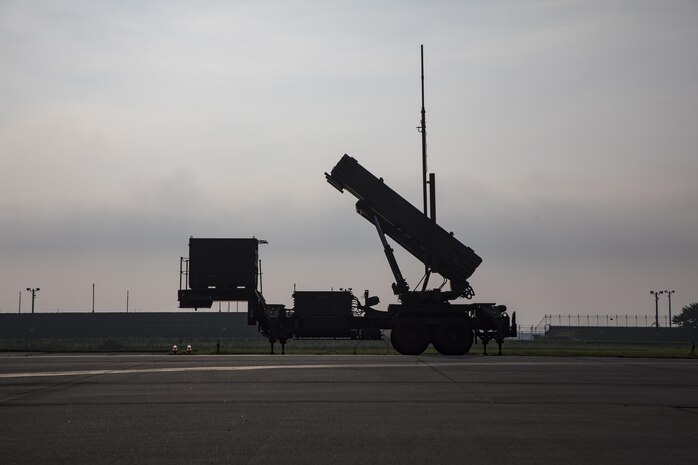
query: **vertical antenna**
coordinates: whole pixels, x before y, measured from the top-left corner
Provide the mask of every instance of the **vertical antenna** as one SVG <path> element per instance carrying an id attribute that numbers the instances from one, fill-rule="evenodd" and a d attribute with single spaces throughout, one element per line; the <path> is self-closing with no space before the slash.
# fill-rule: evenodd
<path id="1" fill-rule="evenodd" d="M 427 180 L 427 144 L 426 140 L 427 135 L 426 126 L 425 96 L 424 89 L 424 49 L 423 44 L 420 45 L 421 67 L 421 124 L 419 130 L 421 132 L 422 140 L 422 173 L 423 195 L 423 207 L 424 215 L 428 216 Z M 423 281 L 422 291 L 425 291 L 429 280 L 431 269 L 431 258 L 428 258 L 425 262 L 425 275 Z"/>
<path id="2" fill-rule="evenodd" d="M 426 139 L 427 133 L 426 128 L 424 83 L 424 56 L 423 45 L 420 45 L 421 63 L 421 97 L 422 101 L 421 112 L 421 125 L 419 129 L 422 137 L 422 170 L 423 192 L 423 206 L 424 214 L 428 216 L 427 205 L 427 148 Z"/>

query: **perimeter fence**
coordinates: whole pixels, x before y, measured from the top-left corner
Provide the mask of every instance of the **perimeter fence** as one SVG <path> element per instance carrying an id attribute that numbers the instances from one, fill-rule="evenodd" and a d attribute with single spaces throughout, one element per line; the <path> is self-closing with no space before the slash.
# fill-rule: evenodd
<path id="1" fill-rule="evenodd" d="M 646 315 L 593 314 L 547 314 L 535 325 L 517 325 L 517 340 L 527 341 L 546 336 L 551 327 L 565 327 L 632 328 L 651 328 L 655 327 L 664 328 L 668 328 L 672 327 L 671 321 L 669 315 Z"/>
<path id="2" fill-rule="evenodd" d="M 613 327 L 670 327 L 672 326 L 668 315 L 649 315 L 639 315 L 585 314 L 569 314 L 565 315 L 561 314 L 549 314 L 544 316 L 538 324 L 534 327 L 536 330 L 545 329 L 551 326 L 578 326 Z"/>

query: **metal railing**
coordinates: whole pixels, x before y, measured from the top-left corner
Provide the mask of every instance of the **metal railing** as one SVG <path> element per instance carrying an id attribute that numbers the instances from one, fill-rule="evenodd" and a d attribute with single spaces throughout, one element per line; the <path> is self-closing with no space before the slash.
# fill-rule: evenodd
<path id="1" fill-rule="evenodd" d="M 544 331 L 551 326 L 619 327 L 656 327 L 656 315 L 637 315 L 585 314 L 566 314 L 568 315 L 558 314 L 556 315 L 550 314 L 544 316 L 539 323 L 531 328 L 537 331 Z M 659 327 L 671 327 L 668 315 L 658 315 Z"/>
<path id="2" fill-rule="evenodd" d="M 515 340 L 527 341 L 534 340 L 538 336 L 545 336 L 545 329 L 540 329 L 533 325 L 517 325 L 517 335 Z"/>

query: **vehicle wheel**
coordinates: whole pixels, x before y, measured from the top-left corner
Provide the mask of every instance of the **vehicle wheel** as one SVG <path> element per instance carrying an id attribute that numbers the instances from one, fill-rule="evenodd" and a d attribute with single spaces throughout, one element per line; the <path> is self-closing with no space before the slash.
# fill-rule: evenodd
<path id="1" fill-rule="evenodd" d="M 391 343 L 394 349 L 401 354 L 406 355 L 420 355 L 428 347 L 430 340 L 430 335 L 428 329 L 424 325 L 413 322 L 404 322 L 397 325 L 391 332 Z"/>
<path id="2" fill-rule="evenodd" d="M 472 346 L 474 337 L 472 329 L 469 323 L 465 320 L 451 320 L 441 323 L 436 329 L 433 344 L 437 351 L 443 355 L 463 355 L 467 353 Z"/>

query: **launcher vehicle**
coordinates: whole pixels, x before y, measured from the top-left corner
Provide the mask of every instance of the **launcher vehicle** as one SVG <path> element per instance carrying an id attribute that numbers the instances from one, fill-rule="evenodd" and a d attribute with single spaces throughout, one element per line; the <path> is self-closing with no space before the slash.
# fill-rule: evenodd
<path id="1" fill-rule="evenodd" d="M 492 303 L 455 303 L 459 298 L 472 299 L 475 292 L 467 281 L 482 261 L 478 255 L 437 224 L 435 214 L 435 180 L 432 173 L 430 180 L 431 207 L 430 216 L 420 211 L 348 155 L 344 155 L 330 173 L 325 173 L 327 181 L 340 192 L 347 191 L 357 198 L 356 211 L 376 229 L 395 281 L 392 288 L 400 303 L 388 305 L 387 311 L 380 311 L 374 308 L 380 301 L 365 291 L 363 304 L 350 290 L 326 291 L 297 291 L 293 293 L 294 307 L 288 310 L 284 305 L 267 304 L 259 287 L 258 244 L 264 242 L 254 238 L 236 239 L 189 238 L 189 258 L 182 257 L 180 264 L 180 289 L 178 294 L 179 308 L 210 308 L 214 301 L 248 301 L 248 325 L 258 325 L 260 333 L 270 341 L 272 350 L 277 340 L 283 346 L 290 339 L 319 338 L 381 339 L 383 330 L 390 330 L 390 341 L 395 351 L 407 355 L 420 355 L 431 343 L 439 353 L 446 355 L 464 355 L 470 350 L 475 338 L 479 338 L 485 347 L 490 340 L 497 341 L 500 355 L 503 339 L 516 336 L 515 312 L 510 319 L 505 306 Z M 425 265 L 425 272 L 420 289 L 411 290 L 399 267 L 388 238 L 393 240 Z M 439 274 L 444 280 L 438 288 L 427 289 L 431 274 Z"/>

